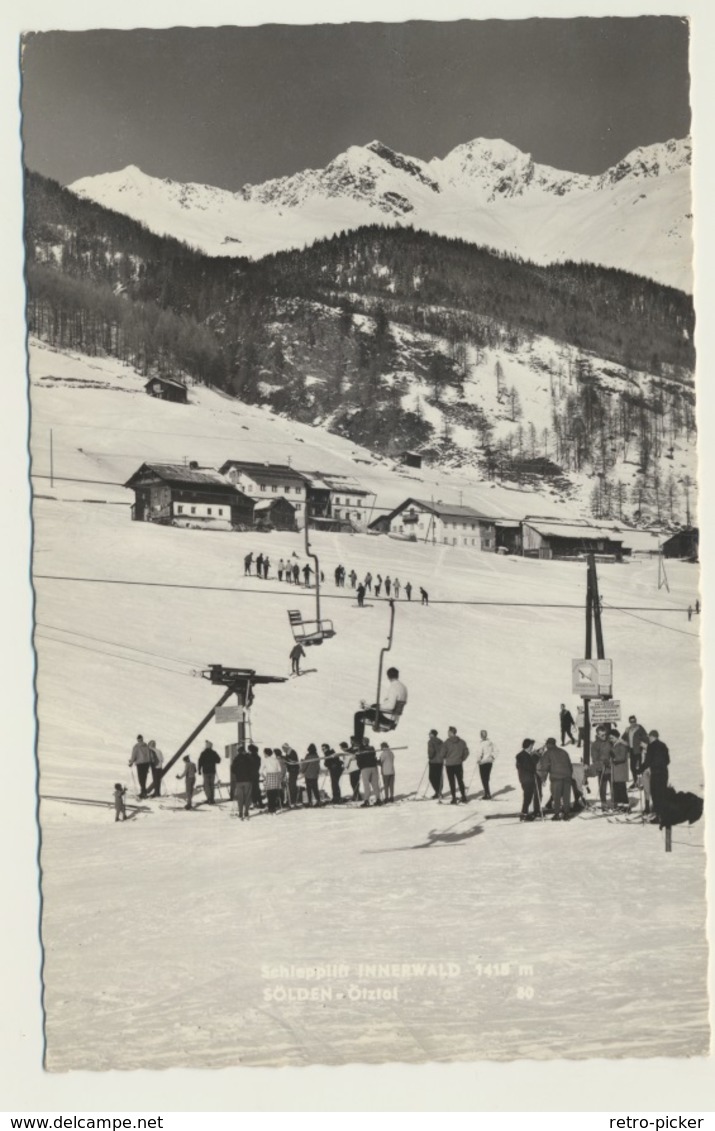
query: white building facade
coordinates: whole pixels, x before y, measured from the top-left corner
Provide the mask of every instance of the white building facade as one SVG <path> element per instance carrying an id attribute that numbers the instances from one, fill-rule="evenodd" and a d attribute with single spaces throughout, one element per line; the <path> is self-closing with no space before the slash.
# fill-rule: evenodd
<path id="1" fill-rule="evenodd" d="M 467 506 L 433 503 L 422 500 L 409 499 L 385 518 L 388 533 L 397 537 L 490 552 L 496 551 L 496 530 L 494 521 Z"/>

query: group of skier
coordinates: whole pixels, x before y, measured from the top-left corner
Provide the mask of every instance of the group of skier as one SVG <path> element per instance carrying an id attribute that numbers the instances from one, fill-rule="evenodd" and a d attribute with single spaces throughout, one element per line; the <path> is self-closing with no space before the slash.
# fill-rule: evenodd
<path id="1" fill-rule="evenodd" d="M 395 754 L 386 741 L 381 742 L 376 749 L 366 738 L 341 743 L 337 751 L 324 742 L 319 753 L 315 743 L 310 743 L 302 759 L 288 742 L 279 747 L 264 747 L 262 756 L 256 744 L 238 745 L 231 750 L 228 799 L 236 802 L 238 815 L 241 820 L 249 819 L 251 809 L 276 813 L 283 809 L 310 808 L 353 801 L 369 808 L 371 796 L 377 806 L 394 800 Z M 193 809 L 197 772 L 202 774 L 206 805 L 215 805 L 216 777 L 219 757 L 208 742 L 196 766 L 188 754 L 184 758 L 184 771 L 176 777 L 185 781 L 186 809 Z M 331 792 L 329 801 L 321 787 L 321 780 L 325 775 L 329 779 Z M 341 778 L 348 773 L 350 785 L 349 794 L 344 796 L 341 789 Z M 206 757 L 208 750 L 216 759 Z"/>
<path id="2" fill-rule="evenodd" d="M 278 581 L 296 585 L 310 586 L 312 577 L 315 571 L 311 565 L 307 562 L 301 567 L 298 556 L 295 552 L 289 557 L 285 558 L 281 557 L 275 565 L 271 561 L 268 555 L 260 553 L 255 558 L 251 551 L 244 558 L 244 576 L 255 576 L 263 580 L 269 580 L 272 565 L 274 565 Z M 321 581 L 325 580 L 321 570 Z M 255 568 L 255 575 L 251 570 Z"/>
<path id="3" fill-rule="evenodd" d="M 407 690 L 395 667 L 388 669 L 386 695 L 376 704 L 362 703 L 353 720 L 352 739 L 340 743 L 337 751 L 328 744 L 310 744 L 301 758 L 288 742 L 279 747 L 264 747 L 262 757 L 255 744 L 233 746 L 230 756 L 229 798 L 236 801 L 239 819 L 248 820 L 250 810 L 267 808 L 269 813 L 300 807 L 319 807 L 328 801 L 320 787 L 321 777 L 329 778 L 332 804 L 354 801 L 366 808 L 394 801 L 395 751 L 386 741 L 372 744 L 364 735 L 368 723 L 381 732 L 395 729 L 407 702 Z M 550 813 L 552 820 L 565 820 L 585 806 L 584 793 L 590 792 L 589 779 L 597 778 L 600 810 L 630 811 L 629 789 L 643 791 L 643 815 L 659 822 L 668 784 L 670 753 L 656 730 L 647 731 L 632 714 L 622 734 L 610 724 L 599 724 L 590 747 L 590 764 L 573 760 L 552 736 L 538 749 L 534 739 L 525 738 L 514 762 L 523 794 L 520 819 L 527 822 Z M 426 772 L 433 799 L 442 801 L 445 772 L 452 805 L 467 802 L 474 773 L 479 770 L 483 801 L 492 801 L 490 778 L 498 751 L 484 728 L 469 783 L 465 783 L 464 766 L 471 753 L 453 724 L 443 740 L 436 729 L 429 731 Z M 221 757 L 208 739 L 196 764 L 187 753 L 176 779 L 184 782 L 187 810 L 192 809 L 198 773 L 202 776 L 205 804 L 215 805 Z M 164 757 L 154 741 L 138 735 L 128 762 L 136 773 L 140 799 L 161 796 Z M 116 782 L 114 790 L 115 820 L 126 819 L 125 787 Z M 562 735 L 570 733 L 563 703 L 560 712 Z M 347 773 L 350 785 L 347 796 L 341 790 L 342 775 Z M 549 780 L 551 797 L 544 802 L 544 783 Z"/>
<path id="4" fill-rule="evenodd" d="M 410 581 L 403 584 L 398 577 L 392 578 L 387 574 L 384 578 L 378 573 L 374 576 L 369 570 L 361 580 L 354 568 L 348 573 L 343 565 L 339 563 L 334 572 L 335 585 L 339 588 L 345 588 L 346 578 L 355 592 L 358 606 L 363 607 L 367 593 L 379 599 L 384 589 L 385 598 L 399 600 L 402 593 L 407 601 L 412 601 L 413 587 Z M 307 588 L 314 584 L 315 569 L 307 562 L 301 566 L 297 555 L 294 551 L 290 557 L 278 559 L 277 563 L 272 563 L 267 554 L 259 554 L 255 557 L 251 551 L 244 558 L 244 576 L 254 576 L 251 571 L 255 569 L 255 576 L 263 580 L 269 580 L 272 566 L 278 581 L 296 585 L 302 585 Z M 420 585 L 419 590 L 420 600 L 423 605 L 429 605 L 429 593 Z M 321 569 L 320 574 L 321 584 L 326 579 Z"/>
<path id="5" fill-rule="evenodd" d="M 631 808 L 628 790 L 638 790 L 643 792 L 643 816 L 654 822 L 660 822 L 668 784 L 670 755 L 657 730 L 646 731 L 634 715 L 630 715 L 627 729 L 621 733 L 608 723 L 596 726 L 596 736 L 590 747 L 590 765 L 572 761 L 563 746 L 558 746 L 555 738 L 548 738 L 543 746 L 537 749 L 535 740 L 526 737 L 516 757 L 516 768 L 523 794 L 520 818 L 526 822 L 551 811 L 553 820 L 563 820 L 585 806 L 584 792 L 590 792 L 589 778 L 597 778 L 601 811 L 629 812 Z M 543 784 L 548 779 L 551 787 L 551 798 L 542 805 Z"/>
<path id="6" fill-rule="evenodd" d="M 353 567 L 348 574 L 343 564 L 339 564 L 334 571 L 334 578 L 336 587 L 345 588 L 346 578 L 350 583 L 350 588 L 355 590 L 358 604 L 361 608 L 364 604 L 365 597 L 369 594 L 377 598 L 381 596 L 383 589 L 386 598 L 398 601 L 402 592 L 407 602 L 412 600 L 413 587 L 410 581 L 403 584 L 398 577 L 392 578 L 389 574 L 384 577 L 379 573 L 373 575 L 369 570 L 361 580 Z M 423 605 L 429 604 L 429 595 L 423 587 L 419 587 L 420 599 Z"/>

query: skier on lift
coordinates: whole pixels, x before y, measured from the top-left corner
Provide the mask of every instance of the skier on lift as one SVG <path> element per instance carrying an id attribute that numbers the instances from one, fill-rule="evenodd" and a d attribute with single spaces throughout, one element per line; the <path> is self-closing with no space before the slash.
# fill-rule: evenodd
<path id="1" fill-rule="evenodd" d="M 407 687 L 399 680 L 399 672 L 397 668 L 392 667 L 387 670 L 387 676 L 389 683 L 387 691 L 379 703 L 379 711 L 377 703 L 369 707 L 362 700 L 362 709 L 354 714 L 353 734 L 357 740 L 363 739 L 366 721 L 374 721 L 377 713 L 377 730 L 391 730 L 396 728 L 397 724 L 407 702 L 408 696 Z"/>

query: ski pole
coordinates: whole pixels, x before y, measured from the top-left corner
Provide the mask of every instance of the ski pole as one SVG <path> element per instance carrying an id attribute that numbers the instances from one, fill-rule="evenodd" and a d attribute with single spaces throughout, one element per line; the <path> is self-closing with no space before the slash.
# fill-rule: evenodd
<path id="1" fill-rule="evenodd" d="M 416 788 L 414 792 L 414 798 L 419 799 L 420 792 L 427 768 L 425 767 L 419 780 L 418 786 Z"/>
<path id="2" fill-rule="evenodd" d="M 479 763 L 478 761 L 475 761 L 472 773 L 470 777 L 469 783 L 467 787 L 467 796 L 470 793 L 473 781 L 476 774 Z"/>
<path id="3" fill-rule="evenodd" d="M 132 779 L 135 792 L 138 795 L 139 792 L 137 779 L 135 774 L 133 765 L 130 765 L 130 771 Z"/>
<path id="4" fill-rule="evenodd" d="M 535 777 L 535 796 L 537 803 L 539 815 L 541 820 L 545 820 L 543 809 L 541 793 L 541 782 L 537 774 Z"/>

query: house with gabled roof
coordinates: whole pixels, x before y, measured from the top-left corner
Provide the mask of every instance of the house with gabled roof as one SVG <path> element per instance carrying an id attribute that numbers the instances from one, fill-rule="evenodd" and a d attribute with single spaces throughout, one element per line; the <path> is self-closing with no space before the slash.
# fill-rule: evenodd
<path id="1" fill-rule="evenodd" d="M 168 378 L 155 376 L 148 380 L 145 385 L 145 392 L 153 397 L 178 403 L 188 404 L 188 393 L 186 385 L 183 382 Z"/>
<path id="2" fill-rule="evenodd" d="M 414 541 L 422 541 L 470 548 L 482 551 L 493 552 L 496 548 L 495 519 L 481 513 L 471 506 L 423 500 L 410 497 L 392 511 L 373 521 L 367 529 L 377 532 L 385 532 L 394 537 Z"/>
<path id="3" fill-rule="evenodd" d="M 235 529 L 250 529 L 253 525 L 254 502 L 222 475 L 214 470 L 200 468 L 194 461 L 187 465 L 146 462 L 136 471 L 124 485 L 136 494 L 131 516 L 136 520 L 190 527 L 230 530 Z"/>
<path id="4" fill-rule="evenodd" d="M 354 530 L 364 530 L 367 525 L 370 499 L 374 499 L 374 493 L 364 489 L 354 477 L 332 472 L 301 471 L 308 483 L 307 496 L 311 525 L 322 528 Z"/>
<path id="5" fill-rule="evenodd" d="M 307 498 L 308 480 L 306 476 L 288 464 L 281 464 L 257 461 L 229 459 L 219 469 L 220 474 L 224 476 L 242 492 L 256 502 L 283 497 L 292 505 L 299 526 L 303 523 Z"/>

